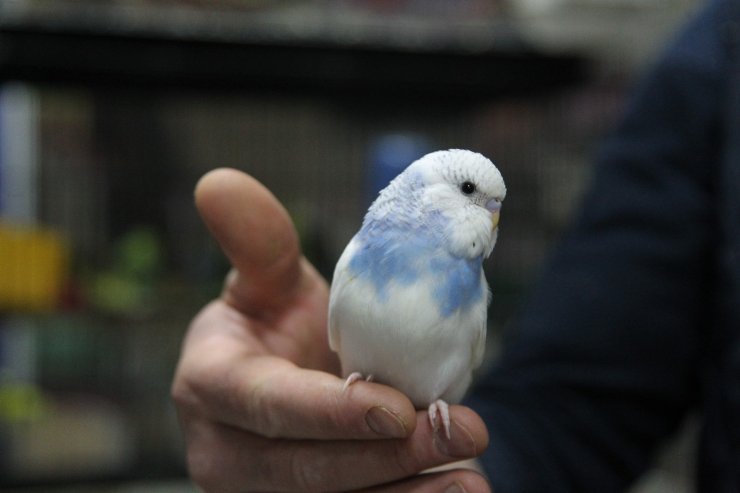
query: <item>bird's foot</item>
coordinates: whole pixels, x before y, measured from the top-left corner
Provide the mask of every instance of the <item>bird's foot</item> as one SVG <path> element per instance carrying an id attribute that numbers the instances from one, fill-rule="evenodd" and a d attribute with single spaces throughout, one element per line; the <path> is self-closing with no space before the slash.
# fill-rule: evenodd
<path id="1" fill-rule="evenodd" d="M 349 386 L 358 381 L 363 379 L 368 382 L 372 382 L 373 378 L 373 374 L 369 374 L 366 378 L 361 373 L 357 372 L 352 372 L 347 378 L 343 386 L 342 392 L 345 392 L 349 387 Z"/>
<path id="2" fill-rule="evenodd" d="M 449 405 L 444 401 L 439 399 L 429 405 L 428 414 L 430 424 L 435 433 L 439 430 L 440 424 L 438 421 L 438 416 L 442 427 L 444 429 L 445 435 L 448 440 L 451 438 L 451 434 L 450 430 L 451 426 L 451 422 L 449 414 Z"/>

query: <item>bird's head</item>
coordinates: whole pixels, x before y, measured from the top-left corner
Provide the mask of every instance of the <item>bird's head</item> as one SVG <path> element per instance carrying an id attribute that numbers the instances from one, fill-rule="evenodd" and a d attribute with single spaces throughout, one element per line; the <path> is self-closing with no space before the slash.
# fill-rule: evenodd
<path id="1" fill-rule="evenodd" d="M 421 219 L 440 229 L 440 233 L 444 236 L 446 245 L 453 254 L 468 258 L 490 255 L 497 238 L 501 206 L 506 194 L 506 188 L 501 174 L 494 164 L 481 154 L 465 150 L 447 150 L 430 153 L 411 164 L 404 172 L 420 182 L 421 193 L 416 193 Z"/>

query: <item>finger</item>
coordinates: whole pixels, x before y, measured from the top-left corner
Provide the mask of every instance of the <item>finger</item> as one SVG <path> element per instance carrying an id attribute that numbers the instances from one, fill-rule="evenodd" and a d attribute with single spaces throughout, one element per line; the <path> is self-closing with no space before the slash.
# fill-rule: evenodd
<path id="1" fill-rule="evenodd" d="M 348 441 L 272 440 L 231 428 L 221 428 L 190 426 L 189 433 L 188 463 L 191 475 L 201 484 L 211 484 L 218 491 L 348 491 L 389 483 L 413 476 L 426 469 L 446 463 L 480 455 L 488 444 L 488 437 L 484 424 L 472 410 L 454 405 L 451 409 L 452 427 L 451 439 L 447 439 L 443 433 L 436 434 L 430 426 L 419 426 L 409 438 L 392 440 Z M 426 416 L 420 411 L 417 419 L 420 423 Z M 457 473 L 460 477 L 471 478 L 467 474 Z"/>
<path id="2" fill-rule="evenodd" d="M 355 493 L 491 493 L 491 489 L 485 478 L 475 471 L 457 469 L 442 473 L 423 474 L 414 478 L 376 487 L 356 491 Z"/>
<path id="3" fill-rule="evenodd" d="M 232 169 L 216 169 L 203 176 L 198 183 L 195 190 L 196 205 L 205 223 L 239 274 L 235 282 L 231 283 L 230 301 L 246 313 L 275 309 L 286 304 L 300 284 L 300 263 L 301 255 L 297 234 L 288 213 L 274 196 L 256 180 L 245 173 Z"/>
<path id="4" fill-rule="evenodd" d="M 215 381 L 197 390 L 207 414 L 222 422 L 271 438 L 330 439 L 358 439 L 404 437 L 409 435 L 416 426 L 416 416 L 413 407 L 404 395 L 392 388 L 377 384 L 358 383 L 344 392 L 343 381 L 328 373 L 298 368 L 285 360 L 269 356 L 259 356 L 244 361 L 233 371 L 248 373 L 260 377 L 241 382 Z"/>
<path id="5" fill-rule="evenodd" d="M 205 318 L 216 317 L 218 301 L 211 304 L 199 315 L 186 339 L 173 384 L 172 394 L 179 407 L 214 420 L 269 437 L 292 438 L 343 439 L 407 437 L 416 426 L 416 412 L 407 397 L 390 387 L 359 381 L 345 391 L 343 381 L 332 374 L 300 368 L 283 358 L 252 352 L 256 343 L 246 344 L 243 339 L 250 336 L 242 330 L 241 322 L 233 317 L 219 317 L 220 331 L 209 330 L 212 324 Z"/>

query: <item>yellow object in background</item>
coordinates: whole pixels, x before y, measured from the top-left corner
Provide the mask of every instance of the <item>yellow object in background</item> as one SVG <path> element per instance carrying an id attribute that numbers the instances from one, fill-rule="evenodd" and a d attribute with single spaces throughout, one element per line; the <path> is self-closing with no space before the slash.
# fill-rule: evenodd
<path id="1" fill-rule="evenodd" d="M 50 311 L 57 308 L 69 265 L 69 249 L 59 234 L 49 229 L 18 226 L 0 222 L 0 311 L 26 312 Z"/>

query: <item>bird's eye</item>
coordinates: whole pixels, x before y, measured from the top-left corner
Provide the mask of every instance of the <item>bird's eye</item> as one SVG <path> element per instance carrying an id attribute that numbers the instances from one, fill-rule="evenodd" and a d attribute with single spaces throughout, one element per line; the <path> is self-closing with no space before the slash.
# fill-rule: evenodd
<path id="1" fill-rule="evenodd" d="M 473 194 L 476 190 L 476 185 L 470 181 L 466 181 L 461 184 L 460 189 L 464 195 L 469 195 Z"/>

